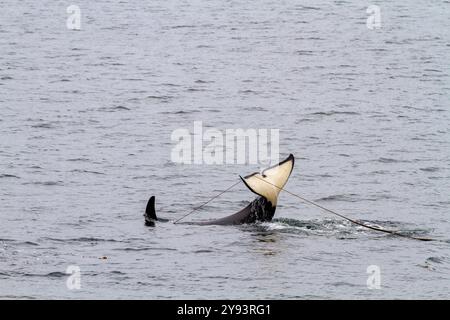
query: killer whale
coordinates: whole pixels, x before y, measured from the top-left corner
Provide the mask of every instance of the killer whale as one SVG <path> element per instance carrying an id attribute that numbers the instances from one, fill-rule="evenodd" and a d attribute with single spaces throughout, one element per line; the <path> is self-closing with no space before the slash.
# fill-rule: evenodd
<path id="1" fill-rule="evenodd" d="M 264 222 L 271 221 L 275 213 L 278 200 L 278 195 L 287 182 L 293 169 L 295 160 L 294 156 L 291 153 L 286 159 L 275 165 L 263 170 L 262 172 L 256 172 L 244 177 L 240 177 L 244 184 L 254 193 L 259 196 L 244 208 L 238 212 L 220 219 L 186 223 L 184 224 L 207 225 L 231 225 L 248 224 L 258 222 Z M 157 217 L 155 209 L 155 196 L 151 196 L 148 202 L 144 216 L 146 226 L 154 226 L 156 221 L 167 222 L 168 220 Z"/>

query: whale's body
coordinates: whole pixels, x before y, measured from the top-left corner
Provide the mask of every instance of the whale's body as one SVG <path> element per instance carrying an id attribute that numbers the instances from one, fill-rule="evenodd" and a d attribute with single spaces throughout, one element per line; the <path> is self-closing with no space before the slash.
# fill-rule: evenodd
<path id="1" fill-rule="evenodd" d="M 258 197 L 241 210 L 236 213 L 226 217 L 214 220 L 195 222 L 191 222 L 188 224 L 205 225 L 235 225 L 271 221 L 275 213 L 279 193 L 286 183 L 292 171 L 294 164 L 294 157 L 291 153 L 287 158 L 275 166 L 265 169 L 261 173 L 257 172 L 241 178 L 245 184 L 250 190 L 258 195 Z M 154 226 L 155 221 L 168 221 L 165 219 L 161 219 L 156 215 L 155 206 L 155 197 L 153 196 L 149 199 L 144 217 L 146 225 L 150 226 Z"/>

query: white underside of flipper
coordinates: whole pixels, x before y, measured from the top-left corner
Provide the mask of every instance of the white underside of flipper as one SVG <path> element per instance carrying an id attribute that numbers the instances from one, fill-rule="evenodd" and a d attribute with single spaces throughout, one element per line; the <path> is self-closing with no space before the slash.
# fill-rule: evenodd
<path id="1" fill-rule="evenodd" d="M 294 163 L 294 157 L 291 153 L 287 158 L 278 164 L 272 167 L 267 168 L 260 173 L 258 172 L 254 173 L 242 178 L 247 187 L 253 192 L 269 200 L 274 208 L 277 203 L 277 199 L 280 192 L 286 183 L 293 169 Z"/>

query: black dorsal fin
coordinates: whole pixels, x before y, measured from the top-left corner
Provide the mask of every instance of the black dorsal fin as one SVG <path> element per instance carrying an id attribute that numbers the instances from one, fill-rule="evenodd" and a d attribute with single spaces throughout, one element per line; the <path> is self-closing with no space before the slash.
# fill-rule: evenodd
<path id="1" fill-rule="evenodd" d="M 147 204 L 146 210 L 145 213 L 146 218 L 149 219 L 157 220 L 157 218 L 155 210 L 155 196 L 151 196 Z"/>

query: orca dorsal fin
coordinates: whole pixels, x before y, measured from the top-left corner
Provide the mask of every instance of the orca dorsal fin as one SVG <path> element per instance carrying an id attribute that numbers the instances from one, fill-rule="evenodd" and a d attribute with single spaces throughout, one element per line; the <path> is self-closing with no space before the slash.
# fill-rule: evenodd
<path id="1" fill-rule="evenodd" d="M 241 178 L 247 187 L 253 192 L 269 200 L 274 208 L 276 206 L 278 195 L 286 183 L 294 167 L 294 157 L 291 153 L 287 158 L 276 165 L 263 170 L 261 173 L 257 172 Z"/>
<path id="2" fill-rule="evenodd" d="M 157 220 L 157 218 L 155 210 L 155 196 L 151 196 L 147 204 L 147 205 L 145 213 L 146 218 L 151 218 L 149 219 Z"/>

